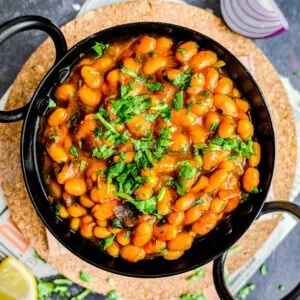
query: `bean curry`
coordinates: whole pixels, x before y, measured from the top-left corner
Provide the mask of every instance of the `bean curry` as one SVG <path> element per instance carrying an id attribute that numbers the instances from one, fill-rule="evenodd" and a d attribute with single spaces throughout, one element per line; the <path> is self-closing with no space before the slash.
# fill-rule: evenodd
<path id="1" fill-rule="evenodd" d="M 40 142 L 46 146 L 42 161 L 44 178 L 48 189 L 49 199 L 56 211 L 58 217 L 69 223 L 69 229 L 98 244 L 101 250 L 114 257 L 120 256 L 130 262 L 161 256 L 168 260 L 177 259 L 192 246 L 194 239 L 207 234 L 252 193 L 258 193 L 259 173 L 257 167 L 260 161 L 260 145 L 253 140 L 254 128 L 249 116 L 250 105 L 224 70 L 225 62 L 218 59 L 216 53 L 203 49 L 192 40 L 177 44 L 169 37 L 144 35 L 133 39 L 106 44 L 97 42 L 88 53 L 82 55 L 67 79 L 54 89 L 54 95 L 40 133 Z"/>

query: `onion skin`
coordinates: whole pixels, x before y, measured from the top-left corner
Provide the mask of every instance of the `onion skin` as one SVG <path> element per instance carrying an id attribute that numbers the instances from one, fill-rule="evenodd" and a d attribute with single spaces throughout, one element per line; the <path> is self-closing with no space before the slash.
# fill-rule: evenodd
<path id="1" fill-rule="evenodd" d="M 265 38 L 275 36 L 285 32 L 288 30 L 288 22 L 273 0 L 221 0 L 221 9 L 224 20 L 231 29 L 236 32 L 247 37 L 254 38 Z M 266 1 L 264 7 L 260 1 Z"/>

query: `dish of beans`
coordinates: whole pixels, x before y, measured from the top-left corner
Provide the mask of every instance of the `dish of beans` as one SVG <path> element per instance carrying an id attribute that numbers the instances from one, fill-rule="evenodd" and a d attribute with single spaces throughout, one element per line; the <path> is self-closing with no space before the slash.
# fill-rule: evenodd
<path id="1" fill-rule="evenodd" d="M 254 128 L 249 115 L 250 105 L 226 73 L 226 64 L 213 52 L 192 41 L 186 41 L 178 43 L 168 37 L 144 35 L 107 44 L 98 42 L 87 52 L 81 55 L 68 78 L 54 89 L 46 116 L 42 121 L 39 139 L 45 149 L 42 159 L 43 178 L 47 187 L 48 197 L 58 217 L 68 223 L 71 230 L 99 245 L 99 249 L 114 257 L 121 257 L 130 262 L 162 256 L 166 260 L 178 259 L 192 246 L 194 240 L 207 234 L 242 202 L 247 200 L 250 193 L 259 193 L 259 172 L 257 168 L 261 155 L 260 144 L 254 140 Z"/>

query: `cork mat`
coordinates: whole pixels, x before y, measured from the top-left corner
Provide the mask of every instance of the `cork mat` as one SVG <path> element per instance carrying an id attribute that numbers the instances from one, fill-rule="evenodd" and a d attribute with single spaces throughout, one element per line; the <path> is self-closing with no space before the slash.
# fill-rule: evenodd
<path id="1" fill-rule="evenodd" d="M 270 106 L 277 138 L 277 170 L 275 174 L 273 185 L 273 192 L 275 199 L 288 200 L 290 195 L 295 175 L 296 161 L 296 147 L 295 126 L 291 107 L 279 77 L 271 63 L 255 45 L 252 41 L 236 34 L 229 30 L 221 19 L 204 10 L 189 5 L 164 2 L 153 0 L 140 0 L 104 7 L 90 12 L 70 22 L 61 28 L 65 35 L 69 47 L 86 37 L 105 28 L 120 24 L 138 21 L 160 21 L 178 24 L 188 27 L 208 35 L 222 44 L 237 56 L 253 55 L 253 64 L 256 79 L 263 91 Z M 183 293 L 205 289 L 212 285 L 211 264 L 206 266 L 207 271 L 204 278 L 191 284 L 186 282 L 187 273 L 162 279 L 139 279 L 113 275 L 114 285 L 109 284 L 105 281 L 111 275 L 86 263 L 70 253 L 54 257 L 49 254 L 45 228 L 36 213 L 27 194 L 24 184 L 21 169 L 19 148 L 22 123 L 13 124 L 0 124 L 0 181 L 15 223 L 34 248 L 64 275 L 75 282 L 100 293 L 105 293 L 115 287 L 121 296 L 128 299 L 173 299 Z M 47 40 L 34 52 L 25 64 L 14 82 L 7 105 L 7 110 L 19 107 L 30 100 L 31 96 L 46 72 L 51 67 L 55 57 L 54 48 L 51 41 Z M 238 243 L 242 249 L 228 259 L 231 272 L 243 265 L 263 244 L 278 222 L 278 217 L 264 221 L 256 222 Z M 92 279 L 89 283 L 81 282 L 78 275 L 80 270 L 88 272 Z"/>

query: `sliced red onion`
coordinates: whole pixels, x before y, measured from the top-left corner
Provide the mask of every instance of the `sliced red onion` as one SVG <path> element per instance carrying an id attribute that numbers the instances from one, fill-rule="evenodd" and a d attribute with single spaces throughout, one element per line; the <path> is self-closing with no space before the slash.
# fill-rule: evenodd
<path id="1" fill-rule="evenodd" d="M 262 38 L 275 36 L 288 30 L 288 23 L 282 12 L 273 0 L 221 0 L 221 9 L 224 20 L 231 29 L 236 32 L 247 37 L 254 38 Z"/>

